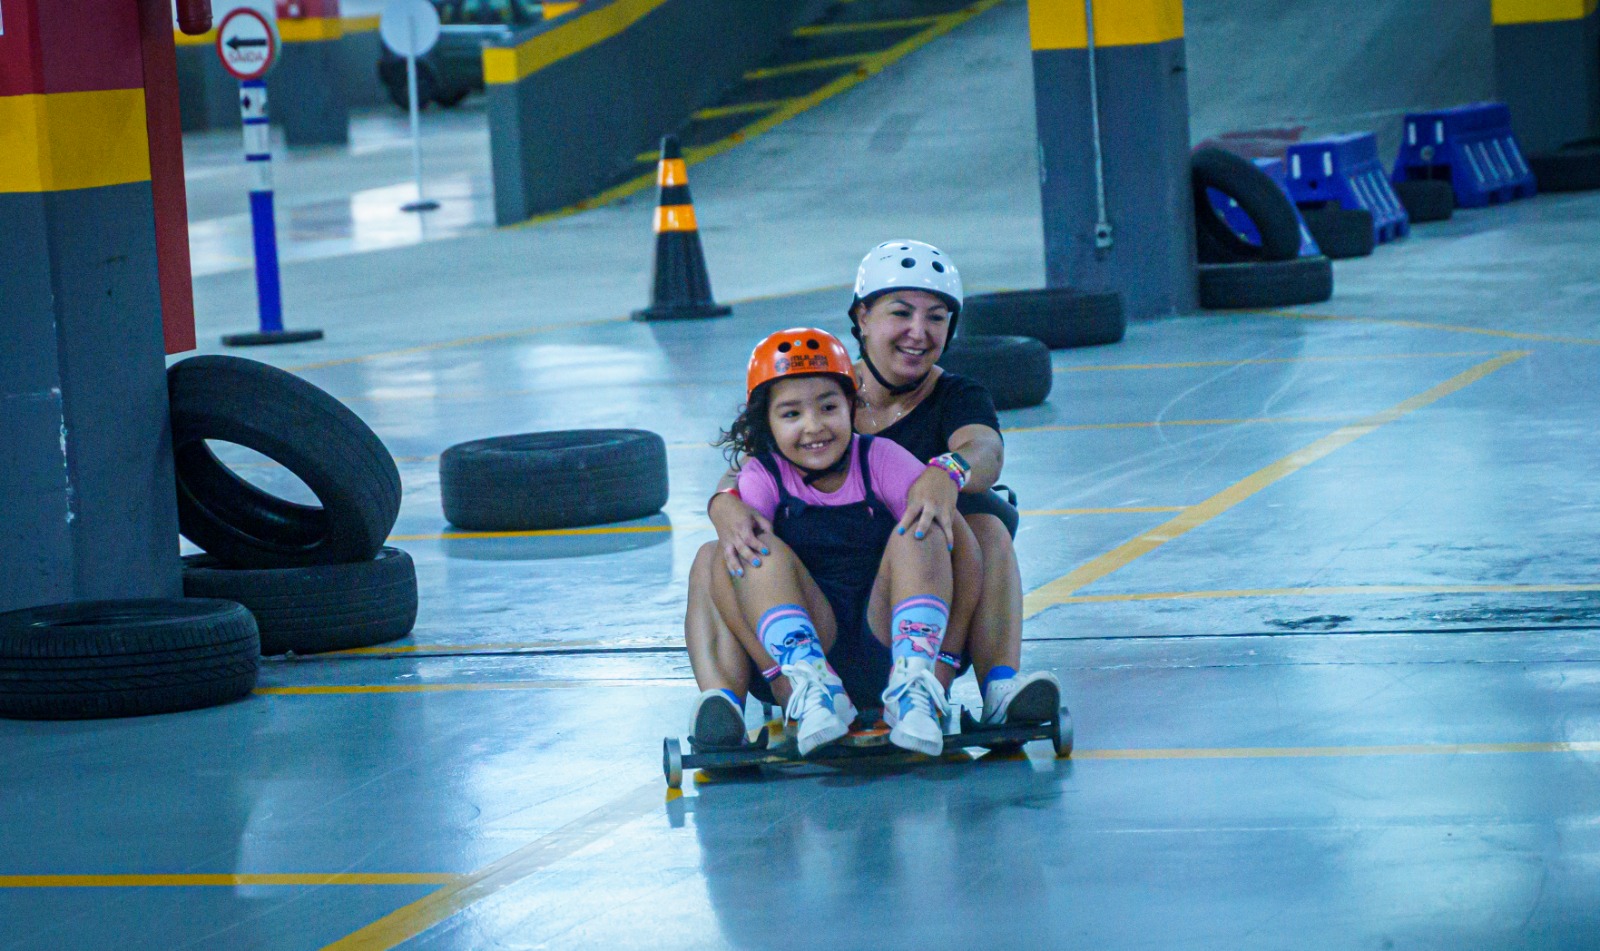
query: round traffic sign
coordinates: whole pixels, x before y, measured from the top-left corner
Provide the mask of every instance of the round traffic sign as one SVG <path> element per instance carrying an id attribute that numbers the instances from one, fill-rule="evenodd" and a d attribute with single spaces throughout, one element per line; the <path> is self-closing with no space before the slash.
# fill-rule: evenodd
<path id="1" fill-rule="evenodd" d="M 430 51 L 437 42 L 441 33 L 440 17 L 437 8 L 427 0 L 387 0 L 380 17 L 380 36 L 387 47 L 398 56 L 420 57 Z"/>
<path id="2" fill-rule="evenodd" d="M 257 79 L 265 75 L 275 62 L 278 46 L 277 34 L 272 25 L 263 13 L 248 7 L 240 7 L 227 14 L 218 26 L 216 44 L 219 57 L 225 69 L 238 80 Z"/>

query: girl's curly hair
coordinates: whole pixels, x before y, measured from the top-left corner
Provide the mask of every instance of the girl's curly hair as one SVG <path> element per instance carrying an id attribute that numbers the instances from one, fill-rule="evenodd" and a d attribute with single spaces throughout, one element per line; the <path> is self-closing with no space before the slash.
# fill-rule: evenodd
<path id="1" fill-rule="evenodd" d="M 773 380 L 769 380 L 755 389 L 729 428 L 721 433 L 714 446 L 722 448 L 730 467 L 737 469 L 744 459 L 777 450 L 768 418 Z M 853 387 L 842 377 L 835 378 L 853 408 L 858 398 Z"/>

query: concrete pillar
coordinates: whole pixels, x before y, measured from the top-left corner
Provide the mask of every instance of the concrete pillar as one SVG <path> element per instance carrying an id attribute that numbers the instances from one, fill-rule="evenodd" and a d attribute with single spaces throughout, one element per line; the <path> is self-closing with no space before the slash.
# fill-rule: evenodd
<path id="1" fill-rule="evenodd" d="M 1492 0 L 1498 96 L 1508 105 L 1520 144 L 1526 153 L 1546 153 L 1574 140 L 1600 135 L 1600 17 L 1596 0 Z"/>
<path id="2" fill-rule="evenodd" d="M 343 31 L 338 0 L 277 0 L 278 28 L 283 42 L 278 63 L 267 77 L 272 123 L 282 127 L 288 146 L 343 145 L 349 141 L 349 108 L 342 79 L 344 68 L 341 46 Z"/>
<path id="3" fill-rule="evenodd" d="M 181 593 L 175 494 L 164 369 L 162 305 L 156 220 L 158 201 L 172 202 L 171 189 L 159 200 L 152 185 L 151 119 L 164 143 L 171 112 L 148 116 L 141 20 L 157 10 L 161 42 L 171 49 L 169 0 L 4 0 L 0 41 L 0 285 L 0 443 L 6 455 L 0 470 L 0 610 L 61 601 L 106 597 L 175 596 Z M 154 164 L 170 170 L 170 155 L 162 154 Z"/>
<path id="4" fill-rule="evenodd" d="M 1085 0 L 1029 0 L 1048 285 L 1122 294 L 1129 317 L 1145 317 L 1193 310 L 1197 302 L 1192 200 L 1188 183 L 1189 132 L 1182 0 L 1095 0 L 1093 40 L 1105 216 L 1109 233 L 1101 225 L 1091 88 L 1091 55 Z"/>

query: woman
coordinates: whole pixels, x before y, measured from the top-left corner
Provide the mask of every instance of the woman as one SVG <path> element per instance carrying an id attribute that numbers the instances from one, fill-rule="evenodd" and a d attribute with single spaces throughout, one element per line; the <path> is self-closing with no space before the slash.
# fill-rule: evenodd
<path id="1" fill-rule="evenodd" d="M 955 330 L 963 295 L 959 272 L 948 258 L 930 245 L 910 240 L 880 243 L 860 263 L 850 315 L 861 358 L 856 366 L 861 385 L 854 421 L 856 432 L 893 439 L 919 459 L 931 460 L 949 453 L 967 471 L 959 493 L 953 480 L 931 467 L 911 488 L 904 523 L 924 532 L 936 523 L 955 542 L 956 578 L 973 574 L 961 568 L 975 558 L 981 590 L 965 592 L 958 583 L 937 675 L 946 687 L 971 659 L 984 700 L 983 722 L 1039 722 L 1054 716 L 1059 704 L 1059 683 L 1047 671 L 1019 677 L 1022 607 L 1021 578 L 1011 537 L 1017 512 L 992 491 L 1005 461 L 997 414 L 981 385 L 935 366 Z M 736 481 L 730 472 L 707 507 L 719 539 L 700 548 L 692 570 L 684 635 L 701 693 L 689 727 L 697 746 L 738 745 L 743 739 L 743 721 L 735 702 L 748 688 L 747 661 L 736 634 L 724 626 L 708 595 L 717 566 L 733 575 L 759 568 L 773 530 L 770 522 L 727 491 Z M 961 517 L 948 525 L 952 503 Z"/>

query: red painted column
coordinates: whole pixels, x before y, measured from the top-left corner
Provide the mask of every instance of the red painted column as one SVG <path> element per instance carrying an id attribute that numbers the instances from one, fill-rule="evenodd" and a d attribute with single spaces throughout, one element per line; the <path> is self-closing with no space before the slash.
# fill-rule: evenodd
<path id="1" fill-rule="evenodd" d="M 139 8 L 148 137 L 149 144 L 165 349 L 168 354 L 191 350 L 196 346 L 191 261 L 189 245 L 175 39 L 172 32 L 168 0 L 137 0 Z"/>

